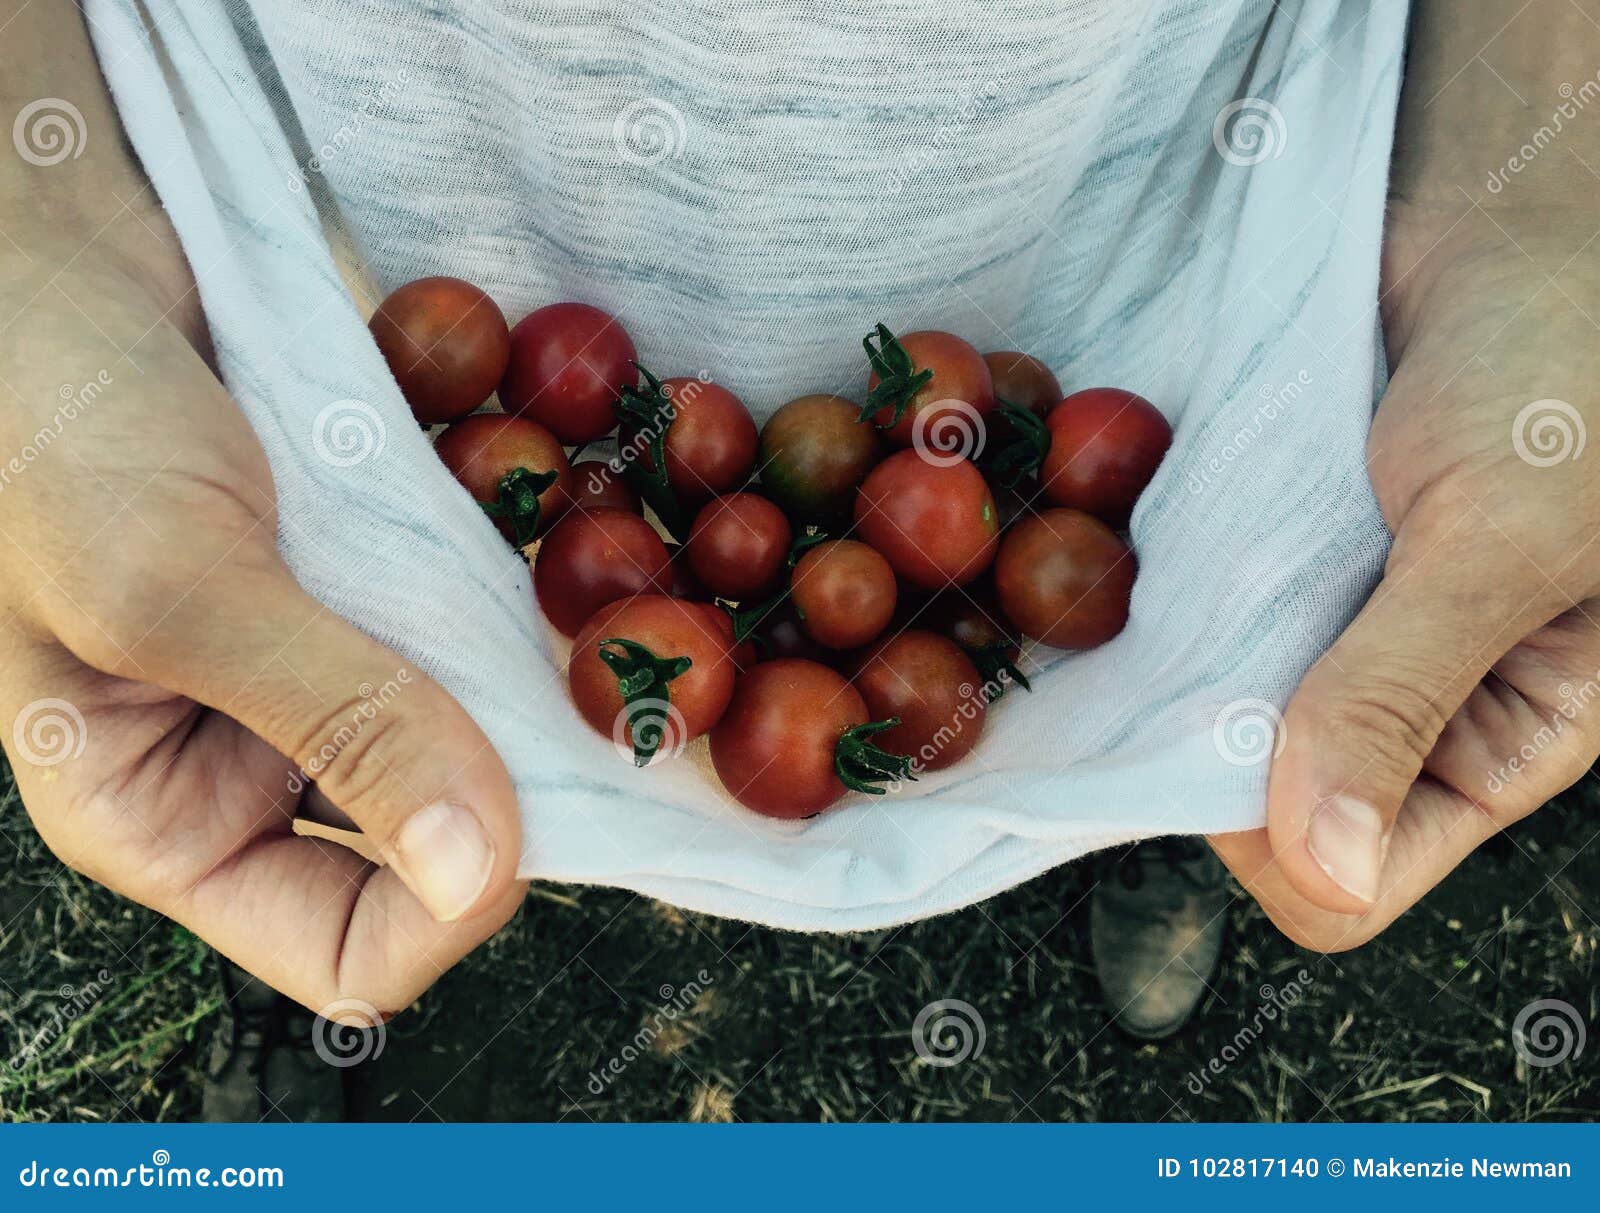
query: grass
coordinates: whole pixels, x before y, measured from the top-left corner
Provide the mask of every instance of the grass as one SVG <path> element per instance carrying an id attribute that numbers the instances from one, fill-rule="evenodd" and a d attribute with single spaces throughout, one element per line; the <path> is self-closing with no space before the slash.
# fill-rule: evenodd
<path id="1" fill-rule="evenodd" d="M 1090 865 L 1076 864 L 964 912 L 898 929 L 848 937 L 792 935 L 689 914 L 612 889 L 537 886 L 518 918 L 389 1027 L 381 1055 L 344 1075 L 354 1114 L 369 1119 L 822 1120 L 1524 1120 L 1593 1118 L 1600 1110 L 1599 1042 L 1559 1066 L 1528 1066 L 1512 1048 L 1512 1020 L 1535 999 L 1559 998 L 1576 1007 L 1592 1035 L 1600 1029 L 1596 961 L 1600 940 L 1600 786 L 1594 777 L 1474 856 L 1404 920 L 1363 951 L 1329 958 L 1303 952 L 1277 935 L 1248 898 L 1235 897 L 1224 966 L 1196 1021 L 1172 1042 L 1140 1045 L 1107 1026 L 1086 941 Z M 0 1118 L 181 1121 L 198 1115 L 204 1040 L 216 1018 L 216 992 L 205 947 L 185 932 L 66 871 L 38 842 L 7 778 L 0 806 L 0 1036 L 11 1064 L 0 1069 Z M 917 1012 L 938 999 L 960 999 L 975 1007 L 985 1026 L 982 1051 L 949 1068 L 924 1063 L 911 1046 Z"/>

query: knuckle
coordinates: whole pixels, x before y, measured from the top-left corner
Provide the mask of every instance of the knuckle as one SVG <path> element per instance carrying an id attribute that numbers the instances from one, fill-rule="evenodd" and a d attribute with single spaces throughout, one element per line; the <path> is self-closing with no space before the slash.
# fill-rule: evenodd
<path id="1" fill-rule="evenodd" d="M 408 731 L 399 715 L 373 710 L 369 700 L 354 698 L 339 701 L 337 705 L 290 735 L 297 737 L 291 757 L 310 780 L 314 780 L 333 803 L 356 816 L 398 784 L 404 788 L 404 772 L 413 759 Z M 429 790 L 418 788 L 419 796 Z"/>
<path id="2" fill-rule="evenodd" d="M 1394 767 L 1394 773 L 1411 778 L 1434 747 L 1449 720 L 1436 699 L 1423 689 L 1426 683 L 1401 676 L 1366 675 L 1345 684 L 1340 695 L 1325 705 L 1318 725 L 1326 738 L 1341 751 L 1372 758 L 1376 764 Z"/>

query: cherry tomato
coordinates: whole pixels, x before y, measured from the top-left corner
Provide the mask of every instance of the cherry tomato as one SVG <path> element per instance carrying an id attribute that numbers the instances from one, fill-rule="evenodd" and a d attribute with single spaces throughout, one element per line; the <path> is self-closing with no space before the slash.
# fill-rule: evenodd
<path id="1" fill-rule="evenodd" d="M 956 431 L 974 434 L 980 431 L 985 419 L 996 406 L 991 373 L 982 356 L 969 343 L 947 332 L 917 331 L 897 339 L 881 324 L 877 331 L 879 349 L 866 346 L 873 369 L 868 382 L 868 405 L 882 404 L 871 417 L 892 447 L 905 448 L 917 443 L 931 445 L 947 423 Z"/>
<path id="2" fill-rule="evenodd" d="M 599 732 L 632 749 L 635 762 L 642 767 L 660 754 L 675 755 L 687 742 L 706 733 L 722 715 L 732 695 L 736 670 L 730 651 L 731 632 L 723 629 L 699 606 L 658 595 L 642 595 L 609 603 L 591 616 L 575 636 L 567 670 L 571 693 L 582 717 Z"/>
<path id="3" fill-rule="evenodd" d="M 541 541 L 534 561 L 533 580 L 538 601 L 554 628 L 569 638 L 601 607 L 622 598 L 650 592 L 668 568 L 669 556 L 664 544 L 651 525 L 640 516 L 617 510 L 569 511 Z"/>
<path id="4" fill-rule="evenodd" d="M 637 383 L 636 349 L 620 322 L 602 310 L 582 303 L 564 302 L 538 309 L 520 321 L 510 333 L 510 356 L 500 388 L 501 402 L 507 411 L 541 422 L 567 446 L 595 441 L 609 434 L 616 425 L 614 408 L 623 389 Z"/>
<path id="5" fill-rule="evenodd" d="M 669 567 L 657 581 L 658 592 L 674 598 L 701 603 L 709 603 L 713 595 L 696 576 L 690 566 L 685 547 L 668 541 L 665 545 L 669 554 Z M 718 613 L 726 617 L 726 613 L 718 609 Z"/>
<path id="6" fill-rule="evenodd" d="M 1008 532 L 995 563 L 994 580 L 1002 611 L 1023 635 L 1061 649 L 1093 648 L 1119 634 L 1127 621 L 1131 591 L 1137 571 L 1133 551 L 1107 526 L 1089 515 L 1071 509 L 1051 509 L 1021 520 Z"/>
<path id="7" fill-rule="evenodd" d="M 1013 627 L 1005 618 L 988 578 L 964 589 L 941 594 L 932 599 L 915 618 L 916 625 L 951 639 L 971 658 L 983 680 L 986 698 L 991 701 L 1003 695 L 1007 682 L 1015 682 L 1026 690 L 1032 690 L 1028 680 L 1017 666 L 1020 650 Z"/>
<path id="8" fill-rule="evenodd" d="M 751 631 L 747 640 L 762 661 L 783 658 L 797 658 L 828 665 L 835 665 L 842 654 L 822 646 L 810 638 L 801 628 L 799 619 L 791 602 L 786 599 L 778 603 L 766 602 L 753 609 L 766 608 Z"/>
<path id="9" fill-rule="evenodd" d="M 1056 376 L 1042 361 L 1021 352 L 1006 351 L 984 354 L 983 358 L 991 373 L 995 398 L 1032 412 L 1042 420 L 1062 399 L 1062 391 Z"/>
<path id="10" fill-rule="evenodd" d="M 506 368 L 511 348 L 505 317 L 493 300 L 479 288 L 458 278 L 438 276 L 419 279 L 399 287 L 381 303 L 368 326 L 416 419 L 425 424 L 448 422 L 467 415 L 483 403 L 495 389 Z"/>
<path id="11" fill-rule="evenodd" d="M 883 732 L 883 724 L 871 724 L 863 698 L 842 675 L 824 665 L 804 660 L 784 659 L 759 663 L 739 676 L 726 712 L 710 732 L 712 762 L 727 791 L 748 808 L 768 816 L 791 819 L 811 816 L 831 806 L 850 789 L 881 794 L 874 781 L 903 778 L 907 765 L 872 744 L 872 735 Z"/>
<path id="12" fill-rule="evenodd" d="M 1051 446 L 1040 473 L 1040 485 L 1046 498 L 1055 505 L 1086 511 L 1117 528 L 1126 526 L 1138 497 L 1152 479 L 1172 441 L 1171 426 L 1153 404 L 1141 397 L 1121 389 L 1099 388 L 1073 393 L 1052 410 L 1047 417 Z"/>
<path id="13" fill-rule="evenodd" d="M 852 539 L 822 542 L 808 549 L 797 562 L 790 579 L 790 597 L 805 635 L 829 649 L 855 648 L 871 642 L 882 632 L 894 614 L 897 594 L 894 573 L 887 560 L 869 545 Z"/>
<path id="14" fill-rule="evenodd" d="M 571 491 L 573 506 L 586 509 L 613 508 L 641 514 L 642 509 L 638 496 L 623 476 L 608 459 L 586 459 L 573 462 Z"/>
<path id="15" fill-rule="evenodd" d="M 854 511 L 858 536 L 884 555 L 899 578 L 917 588 L 935 590 L 968 582 L 980 575 L 994 559 L 999 533 L 997 511 L 988 486 L 977 469 L 967 461 L 930 463 L 917 450 L 895 452 L 871 471 L 859 490 Z"/>
<path id="16" fill-rule="evenodd" d="M 671 411 L 645 425 L 666 425 L 663 443 L 668 483 L 675 496 L 686 508 L 693 509 L 715 497 L 741 488 L 749 479 L 756 460 L 758 437 L 754 421 L 741 401 L 727 389 L 691 376 L 661 380 L 662 394 Z M 655 466 L 649 448 L 640 441 L 639 457 L 646 469 Z"/>
<path id="17" fill-rule="evenodd" d="M 547 429 L 527 419 L 492 413 L 468 416 L 450 425 L 436 441 L 434 450 L 449 471 L 485 509 L 508 540 L 521 548 L 555 522 L 570 505 L 573 476 L 563 447 Z"/>
<path id="18" fill-rule="evenodd" d="M 692 572 L 717 596 L 743 602 L 771 593 L 782 583 L 793 533 L 781 510 L 768 500 L 751 493 L 734 493 L 714 499 L 703 507 L 695 519 L 685 544 Z"/>
<path id="19" fill-rule="evenodd" d="M 832 395 L 807 395 L 791 401 L 772 414 L 761 431 L 759 460 L 761 481 L 765 490 L 797 525 L 818 524 L 832 527 L 847 522 L 860 483 L 885 454 L 885 445 L 873 426 L 857 423 L 860 407 L 851 401 Z"/>
<path id="20" fill-rule="evenodd" d="M 925 630 L 908 629 L 879 642 L 863 655 L 852 680 L 873 719 L 898 718 L 902 722 L 874 739 L 883 750 L 912 758 L 916 770 L 937 770 L 951 765 L 972 750 L 982 730 L 988 706 L 980 673 L 968 656 L 950 639 Z"/>

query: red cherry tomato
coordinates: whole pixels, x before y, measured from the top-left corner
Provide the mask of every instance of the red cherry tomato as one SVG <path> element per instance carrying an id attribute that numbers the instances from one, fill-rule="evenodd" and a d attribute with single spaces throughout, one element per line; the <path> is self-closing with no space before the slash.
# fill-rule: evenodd
<path id="1" fill-rule="evenodd" d="M 1013 351 L 986 353 L 983 358 L 991 373 L 995 398 L 1032 412 L 1042 420 L 1062 399 L 1062 391 L 1056 376 L 1043 362 L 1027 354 Z"/>
<path id="2" fill-rule="evenodd" d="M 667 570 L 669 557 L 663 542 L 645 518 L 618 510 L 601 509 L 592 511 L 570 510 L 541 541 L 534 561 L 533 580 L 538 601 L 553 626 L 566 637 L 574 636 L 585 621 L 603 606 L 622 598 L 649 592 Z"/>
<path id="3" fill-rule="evenodd" d="M 1015 682 L 1026 690 L 1032 690 L 1028 680 L 1016 664 L 1020 651 L 1013 626 L 1006 620 L 989 579 L 985 579 L 962 590 L 943 593 L 931 600 L 914 618 L 915 624 L 951 639 L 971 658 L 984 682 L 986 696 L 991 701 L 1002 696 L 1008 682 Z"/>
<path id="4" fill-rule="evenodd" d="M 664 379 L 661 385 L 672 407 L 663 442 L 668 482 L 677 499 L 687 508 L 694 509 L 714 497 L 739 489 L 748 481 L 755 464 L 758 441 L 756 425 L 742 402 L 724 387 L 692 377 Z M 648 448 L 641 450 L 641 459 L 647 469 L 654 466 Z"/>
<path id="5" fill-rule="evenodd" d="M 748 601 L 772 592 L 782 583 L 793 533 L 782 511 L 768 500 L 751 493 L 734 493 L 715 499 L 704 506 L 694 520 L 685 546 L 692 571 L 713 594 L 737 601 Z"/>
<path id="6" fill-rule="evenodd" d="M 874 738 L 883 750 L 912 758 L 916 770 L 937 770 L 951 765 L 970 752 L 981 734 L 988 706 L 979 670 L 953 641 L 929 631 L 910 628 L 880 642 L 864 654 L 852 680 L 873 719 L 899 718 L 902 723 Z"/>
<path id="7" fill-rule="evenodd" d="M 675 755 L 687 742 L 708 732 L 722 715 L 732 695 L 736 670 L 730 651 L 731 632 L 722 628 L 701 606 L 661 596 L 642 595 L 610 603 L 591 616 L 575 637 L 567 669 L 571 693 L 582 717 L 599 732 L 631 748 L 636 764 L 643 766 L 661 754 Z M 630 695 L 624 695 L 625 680 L 642 681 L 648 671 L 648 685 Z"/>
<path id="8" fill-rule="evenodd" d="M 610 433 L 616 424 L 614 408 L 622 390 L 637 382 L 635 347 L 620 322 L 602 310 L 582 303 L 566 302 L 541 308 L 521 320 L 510 333 L 510 356 L 500 388 L 501 402 L 508 412 L 524 415 L 544 425 L 567 446 L 596 441 Z"/>
<path id="9" fill-rule="evenodd" d="M 548 430 L 534 422 L 502 414 L 486 413 L 469 416 L 449 426 L 436 441 L 434 450 L 449 471 L 486 510 L 509 541 L 521 548 L 551 526 L 570 505 L 573 478 L 564 449 Z M 555 478 L 541 491 L 537 486 L 553 474 Z"/>
<path id="10" fill-rule="evenodd" d="M 887 401 L 871 418 L 892 447 L 905 448 L 917 444 L 933 445 L 947 423 L 956 432 L 975 435 L 996 405 L 991 373 L 982 356 L 969 343 L 947 332 L 917 331 L 896 340 L 881 324 L 877 332 L 880 349 L 867 348 L 874 367 L 868 382 L 868 403 Z"/>
<path id="11" fill-rule="evenodd" d="M 1007 534 L 995 563 L 994 581 L 1002 610 L 1023 635 L 1060 649 L 1092 649 L 1117 635 L 1126 623 L 1137 564 L 1132 551 L 1108 526 L 1087 514 L 1068 509 L 1052 509 L 1020 520 Z"/>
<path id="12" fill-rule="evenodd" d="M 855 508 L 856 534 L 885 556 L 899 578 L 914 587 L 931 590 L 964 584 L 979 576 L 992 563 L 998 543 L 999 526 L 995 502 L 980 472 L 968 462 L 930 463 L 919 452 L 910 449 L 891 455 L 870 472 L 858 493 Z"/>
<path id="13" fill-rule="evenodd" d="M 790 596 L 802 630 L 813 640 L 830 649 L 849 649 L 868 644 L 882 632 L 894 614 L 897 595 L 894 573 L 887 560 L 869 545 L 852 539 L 822 542 L 808 549 L 797 562 L 790 579 Z"/>
<path id="14" fill-rule="evenodd" d="M 396 289 L 379 305 L 368 326 L 415 417 L 426 425 L 451 421 L 471 413 L 494 391 L 507 365 L 511 345 L 504 315 L 492 299 L 478 287 L 457 278 L 440 276 L 415 280 Z"/>
<path id="15" fill-rule="evenodd" d="M 1152 479 L 1172 441 L 1172 428 L 1153 403 L 1122 389 L 1099 388 L 1073 393 L 1047 415 L 1051 446 L 1040 473 L 1040 486 L 1047 499 L 1055 505 L 1085 511 L 1116 527 L 1126 526 L 1138 497 Z"/>
<path id="16" fill-rule="evenodd" d="M 614 508 L 641 514 L 642 509 L 638 496 L 623 476 L 610 461 L 601 459 L 584 459 L 572 463 L 572 505 L 585 509 Z"/>
<path id="17" fill-rule="evenodd" d="M 838 672 L 820 664 L 804 660 L 784 659 L 759 663 L 739 676 L 726 712 L 710 733 L 710 748 L 713 764 L 727 791 L 748 808 L 768 816 L 791 819 L 811 816 L 831 806 L 850 789 L 882 792 L 873 781 L 904 777 L 906 766 L 872 744 L 871 736 L 883 730 L 871 725 L 863 698 Z"/>
<path id="18" fill-rule="evenodd" d="M 686 548 L 669 541 L 666 545 L 669 555 L 669 567 L 657 582 L 658 592 L 674 598 L 701 603 L 709 603 L 714 596 L 698 579 L 689 564 Z M 719 614 L 727 619 L 727 613 L 717 608 Z"/>

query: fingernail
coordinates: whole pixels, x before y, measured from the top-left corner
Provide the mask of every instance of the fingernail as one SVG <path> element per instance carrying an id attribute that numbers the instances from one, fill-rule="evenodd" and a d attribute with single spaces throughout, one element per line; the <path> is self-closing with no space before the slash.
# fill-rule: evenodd
<path id="1" fill-rule="evenodd" d="M 489 880 L 495 857 L 495 847 L 476 813 L 466 805 L 441 800 L 414 814 L 383 849 L 384 858 L 439 922 L 450 922 L 461 917 L 479 900 Z"/>
<path id="2" fill-rule="evenodd" d="M 1354 797 L 1339 795 L 1317 802 L 1313 809 L 1308 827 L 1307 844 L 1311 854 L 1327 875 L 1345 891 L 1368 903 L 1374 902 L 1378 896 L 1385 843 L 1383 818 L 1375 807 Z"/>

